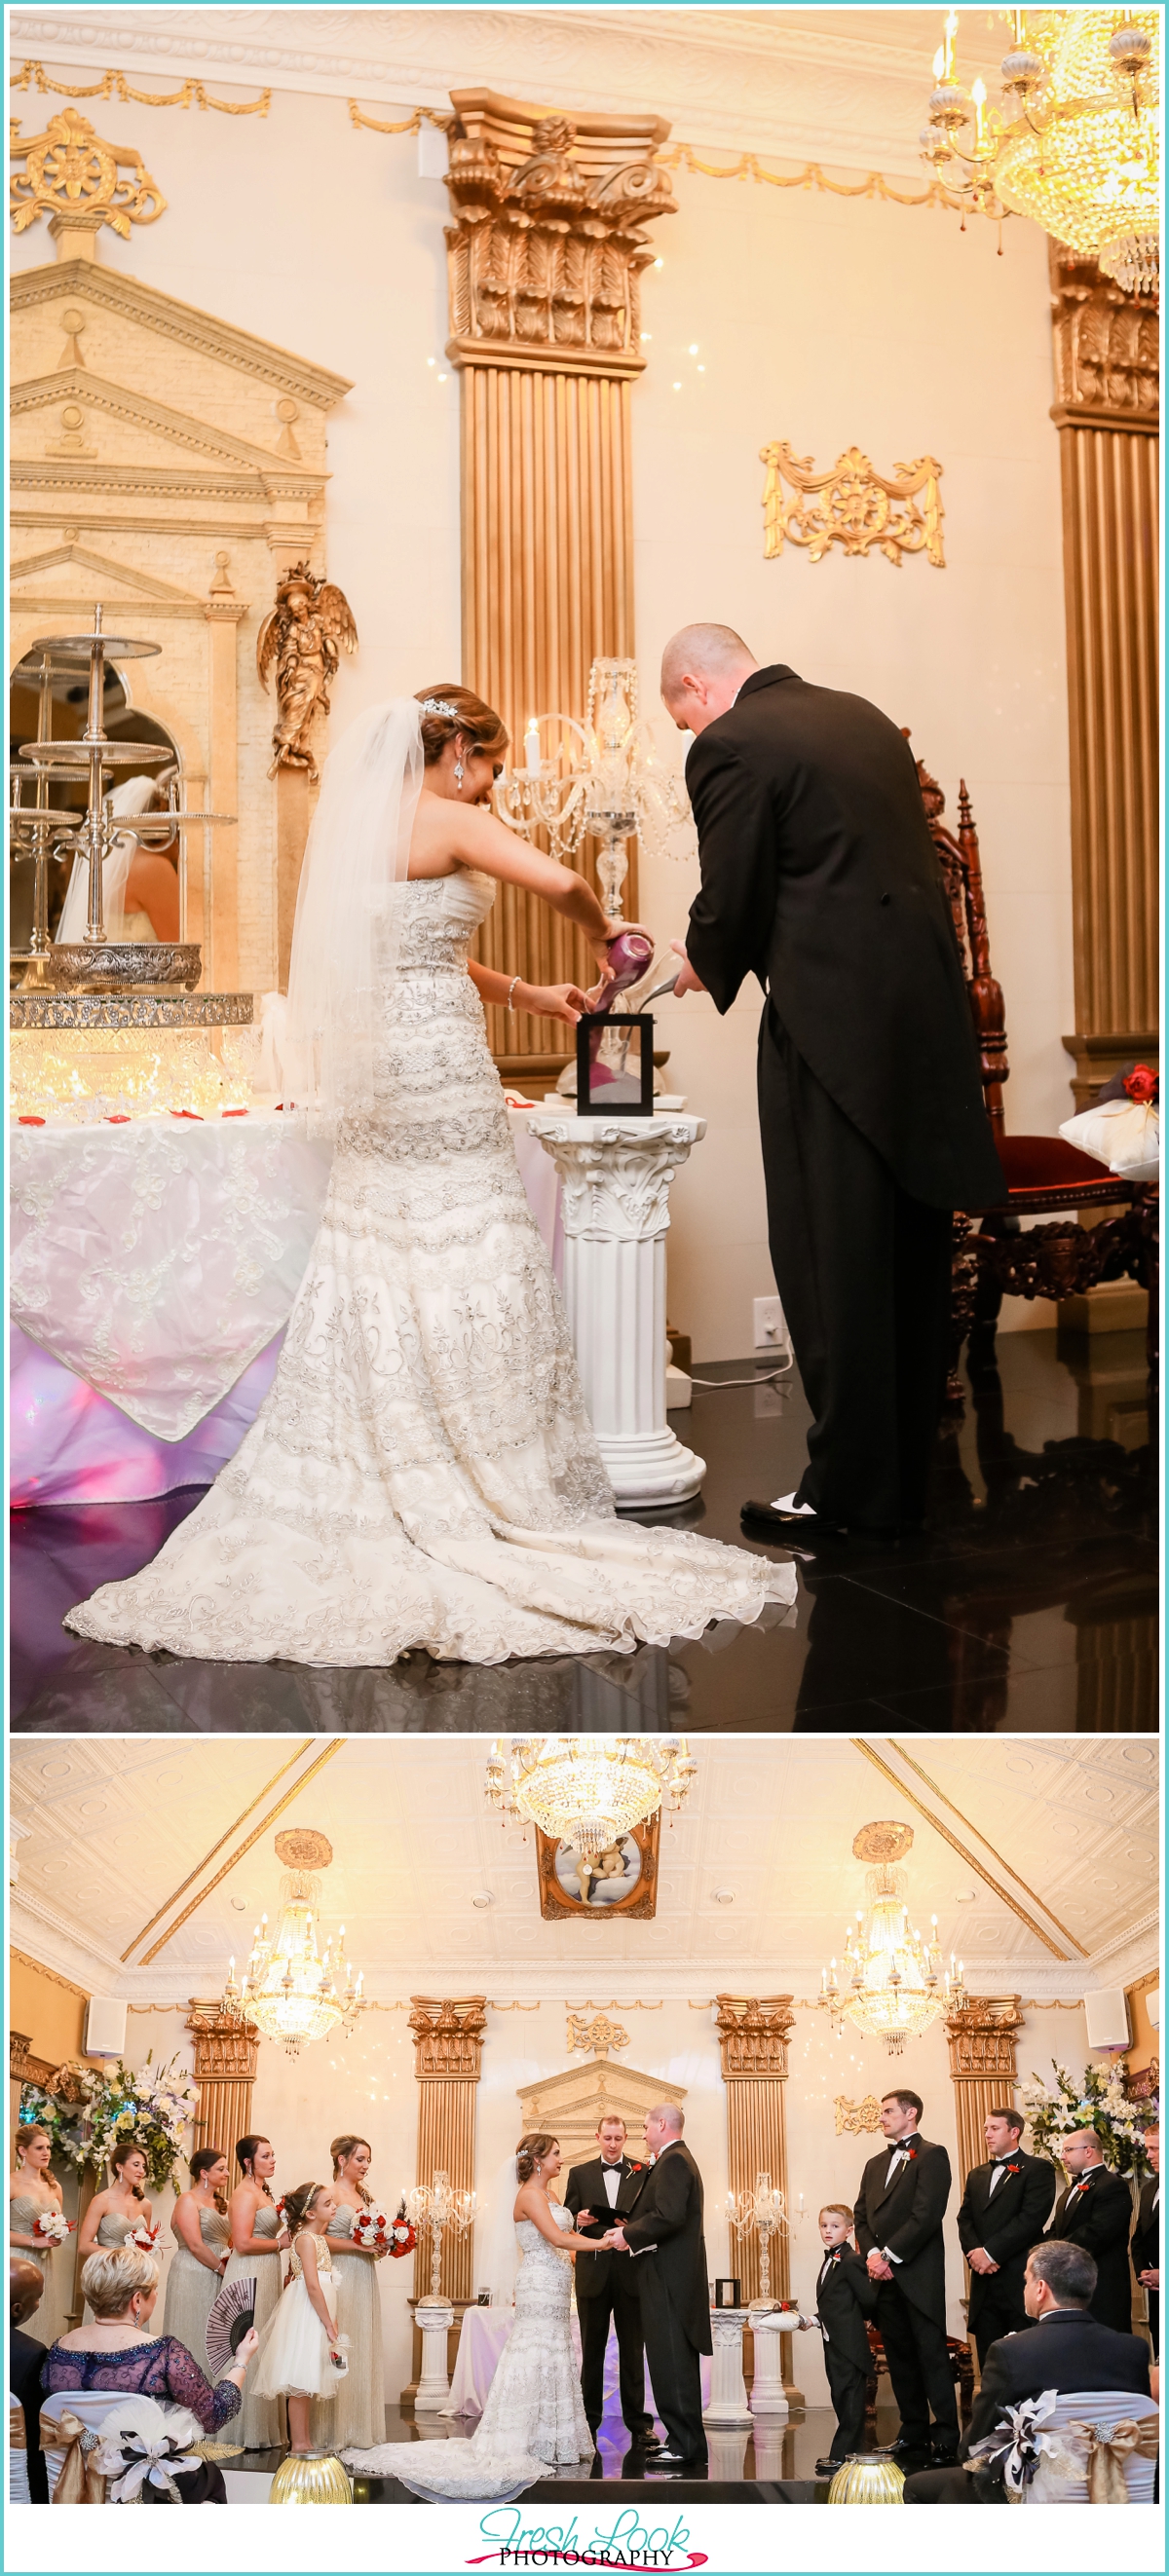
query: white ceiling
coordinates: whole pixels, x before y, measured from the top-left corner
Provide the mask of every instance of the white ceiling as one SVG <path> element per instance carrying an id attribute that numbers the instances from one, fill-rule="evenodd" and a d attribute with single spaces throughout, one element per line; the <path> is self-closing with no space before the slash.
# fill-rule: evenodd
<path id="1" fill-rule="evenodd" d="M 18 8 L 8 18 L 13 60 L 29 55 L 48 64 L 202 75 L 253 93 L 257 84 L 343 96 L 356 93 L 364 103 L 447 105 L 450 88 L 486 85 L 555 108 L 611 114 L 622 109 L 667 116 L 677 140 L 924 178 L 917 147 L 944 11 L 940 6 L 894 9 L 606 9 L 566 7 L 426 9 L 71 8 L 50 13 Z M 959 61 L 965 78 L 981 70 L 991 89 L 1011 36 L 1007 11 L 963 11 Z"/>
<path id="2" fill-rule="evenodd" d="M 1143 1738 L 953 1738 L 874 1743 L 901 1785 L 892 1784 L 846 1739 L 693 1738 L 699 1773 L 687 1813 L 662 1827 L 658 1914 L 653 1922 L 544 1923 L 539 1915 L 533 1846 L 485 1808 L 481 1739 L 350 1737 L 145 1968 L 139 1933 L 268 1783 L 292 1749 L 268 1738 L 178 1742 L 136 1739 L 16 1742 L 11 1752 L 11 1811 L 21 1836 L 11 1926 L 15 1944 L 94 1990 L 166 2002 L 218 1991 L 228 1953 L 245 1956 L 260 1911 L 273 1913 L 280 1871 L 272 1836 L 292 1823 L 319 1828 L 335 1848 L 323 1889 L 326 1923 L 348 1925 L 349 1949 L 376 1999 L 469 1988 L 561 1995 L 572 1972 L 639 1971 L 656 1994 L 692 1993 L 696 1978 L 746 1991 L 811 1991 L 863 1895 L 863 1873 L 850 1848 L 860 1825 L 880 1817 L 914 1825 L 908 1884 L 916 1921 L 937 1913 L 942 1948 L 958 1950 L 976 1989 L 1070 1996 L 1151 1967 L 1157 1954 L 1159 1752 Z M 163 1931 L 324 1748 L 316 1737 L 163 1919 Z M 910 1790 L 998 1882 L 998 1894 L 908 1799 Z M 1063 1961 L 1010 1908 L 1007 1893 L 1041 1923 Z"/>

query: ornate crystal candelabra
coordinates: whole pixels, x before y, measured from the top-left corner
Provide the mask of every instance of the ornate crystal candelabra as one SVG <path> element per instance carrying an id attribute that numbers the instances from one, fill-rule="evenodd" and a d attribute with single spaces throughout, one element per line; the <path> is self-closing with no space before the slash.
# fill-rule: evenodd
<path id="1" fill-rule="evenodd" d="M 783 2193 L 771 2183 L 770 2173 L 763 2171 L 757 2174 L 754 2190 L 727 2193 L 726 2216 L 737 2243 L 754 2233 L 758 2235 L 760 2259 L 760 2291 L 758 2299 L 750 2303 L 751 2307 L 770 2312 L 776 2304 L 771 2298 L 770 2277 L 770 2252 L 773 2238 L 789 2228 Z"/>
<path id="2" fill-rule="evenodd" d="M 614 923 L 622 920 L 622 889 L 628 866 L 628 840 L 635 834 L 651 851 L 667 846 L 672 833 L 690 824 L 690 808 L 681 782 L 660 765 L 647 723 L 639 715 L 636 665 L 631 658 L 599 657 L 591 665 L 586 723 L 555 713 L 530 717 L 525 730 L 523 764 L 505 770 L 495 790 L 500 818 L 529 840 L 543 830 L 552 855 L 561 862 L 574 860 L 586 836 L 595 835 L 602 844 L 596 862 L 603 909 Z"/>
<path id="3" fill-rule="evenodd" d="M 476 2193 L 471 2191 L 453 2189 L 447 2172 L 436 2170 L 431 2185 L 417 2184 L 404 2195 L 407 2214 L 412 2226 L 429 2229 L 431 2240 L 431 2280 L 429 2294 L 418 2302 L 419 2308 L 445 2306 L 440 2286 L 443 2236 L 449 2229 L 456 2244 L 473 2224 L 476 2212 Z"/>

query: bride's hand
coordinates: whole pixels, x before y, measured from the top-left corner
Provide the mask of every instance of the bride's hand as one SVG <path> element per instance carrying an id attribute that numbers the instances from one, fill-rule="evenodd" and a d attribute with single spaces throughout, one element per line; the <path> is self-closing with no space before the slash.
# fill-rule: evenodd
<path id="1" fill-rule="evenodd" d="M 572 983 L 538 986 L 521 983 L 516 988 L 517 997 L 516 1006 L 533 1015 L 559 1020 L 574 1027 L 581 1014 L 595 1007 L 594 999 Z M 602 989 L 598 984 L 597 993 Z"/>

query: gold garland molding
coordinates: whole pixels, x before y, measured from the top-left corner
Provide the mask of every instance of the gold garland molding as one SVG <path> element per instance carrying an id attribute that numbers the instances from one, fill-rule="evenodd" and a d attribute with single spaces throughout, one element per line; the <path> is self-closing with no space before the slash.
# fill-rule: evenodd
<path id="1" fill-rule="evenodd" d="M 405 119 L 399 122 L 382 121 L 364 113 L 355 99 L 346 101 L 351 121 L 355 128 L 362 128 L 386 135 L 418 134 L 425 124 L 442 131 L 448 131 L 457 121 L 453 112 L 434 111 L 425 107 L 418 107 Z"/>
<path id="2" fill-rule="evenodd" d="M 81 1986 L 15 1946 L 9 1946 L 9 1961 L 22 1965 L 74 1996 L 89 2002 L 92 1989 Z"/>
<path id="3" fill-rule="evenodd" d="M 908 465 L 895 464 L 892 476 L 881 474 L 855 444 L 842 453 L 833 466 L 817 474 L 813 458 L 796 458 L 788 441 L 774 441 L 759 451 L 767 470 L 763 495 L 765 560 L 778 559 L 786 541 L 806 549 L 810 563 L 820 562 L 835 544 L 849 557 L 867 557 L 875 547 L 899 570 L 903 555 L 924 552 L 934 568 L 945 568 L 942 527 L 944 513 L 939 488 L 942 466 L 927 455 Z M 918 505 L 917 495 L 924 492 L 924 505 Z"/>
<path id="4" fill-rule="evenodd" d="M 717 167 L 703 160 L 689 143 L 679 142 L 653 156 L 659 165 L 671 171 L 679 168 L 717 180 L 746 180 L 783 189 L 798 188 L 845 198 L 878 200 L 910 208 L 938 206 L 965 214 L 964 202 L 935 180 L 922 190 L 908 192 L 894 188 L 881 172 L 871 172 L 854 182 L 834 181 L 817 164 L 806 164 L 799 172 L 787 173 L 767 169 L 754 154 L 743 153 L 727 167 Z"/>
<path id="5" fill-rule="evenodd" d="M 234 116 L 259 115 L 267 118 L 273 92 L 266 87 L 256 101 L 231 102 L 209 95 L 200 81 L 188 77 L 177 91 L 161 94 L 144 93 L 131 87 L 120 70 L 108 68 L 97 83 L 82 85 L 68 85 L 48 75 L 40 62 L 26 61 L 19 70 L 10 73 L 9 86 L 22 92 L 33 88 L 42 95 L 49 93 L 74 99 L 115 97 L 123 103 L 189 109 L 192 105 Z"/>

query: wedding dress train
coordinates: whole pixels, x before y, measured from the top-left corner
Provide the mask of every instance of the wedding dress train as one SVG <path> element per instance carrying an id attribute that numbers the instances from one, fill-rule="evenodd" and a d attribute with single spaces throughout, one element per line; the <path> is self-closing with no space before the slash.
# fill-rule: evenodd
<path id="1" fill-rule="evenodd" d="M 515 2320 L 492 2381 L 478 2429 L 470 2440 L 453 2439 L 344 2451 L 346 2465 L 364 2475 L 395 2477 L 426 2500 L 501 2501 L 514 2497 L 539 2480 L 592 2459 L 595 2446 L 584 2409 L 571 2336 L 572 2263 L 551 2244 L 532 2221 L 524 2219 L 515 2228 L 523 2254 L 515 2280 Z M 571 2233 L 572 2215 L 558 2203 L 549 2202 L 555 2224 Z"/>
<path id="2" fill-rule="evenodd" d="M 64 1621 L 83 1637 L 202 1659 L 387 1666 L 412 1647 L 479 1665 L 698 1637 L 715 1617 L 754 1622 L 768 1603 L 795 1599 L 792 1569 L 687 1532 L 620 1520 L 584 1402 L 560 1296 L 524 1194 L 479 997 L 466 971 L 467 945 L 494 900 L 494 880 L 461 868 L 451 876 L 408 883 L 394 995 L 378 1047 L 376 1117 L 340 1129 L 326 1206 L 269 1395 L 234 1458 L 149 1566 L 128 1581 L 103 1586 Z"/>

